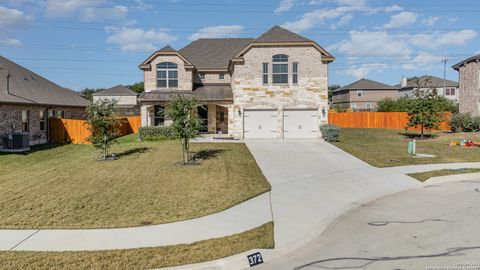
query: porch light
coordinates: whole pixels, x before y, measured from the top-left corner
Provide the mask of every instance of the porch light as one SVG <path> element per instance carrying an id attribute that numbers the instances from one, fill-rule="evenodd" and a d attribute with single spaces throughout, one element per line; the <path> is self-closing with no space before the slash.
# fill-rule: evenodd
<path id="1" fill-rule="evenodd" d="M 241 109 L 238 109 L 238 114 L 240 118 L 242 115 Z"/>
<path id="2" fill-rule="evenodd" d="M 322 111 L 321 111 L 324 118 L 326 116 L 326 112 L 325 107 L 322 107 Z"/>

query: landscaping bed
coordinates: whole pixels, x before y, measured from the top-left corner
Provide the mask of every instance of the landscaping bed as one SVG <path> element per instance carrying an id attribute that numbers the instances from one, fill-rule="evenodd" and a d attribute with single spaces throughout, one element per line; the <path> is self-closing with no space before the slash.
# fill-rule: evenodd
<path id="1" fill-rule="evenodd" d="M 480 133 L 457 133 L 435 132 L 433 137 L 419 140 L 417 140 L 416 147 L 416 153 L 434 155 L 435 157 L 428 158 L 414 157 L 407 153 L 407 145 L 411 138 L 411 134 L 406 135 L 404 131 L 400 130 L 376 129 L 357 129 L 341 128 L 339 141 L 332 144 L 374 166 L 383 167 L 422 164 L 464 162 L 475 162 L 480 161 L 480 147 L 450 146 L 450 142 L 463 140 L 480 141 Z"/>
<path id="2" fill-rule="evenodd" d="M 200 165 L 188 166 L 181 165 L 182 155 L 180 141 L 137 142 L 135 134 L 120 138 L 111 151 L 117 154 L 118 160 L 112 161 L 100 161 L 96 159 L 97 152 L 91 145 L 69 145 L 61 146 L 49 145 L 34 147 L 32 151 L 26 154 L 0 154 L 0 168 L 2 172 L 0 179 L 0 229 L 22 228 L 38 229 L 47 228 L 101 228 L 126 227 L 166 223 L 195 218 L 221 211 L 270 190 L 270 186 L 247 148 L 244 144 L 213 143 L 192 144 L 191 148 L 200 158 Z"/>
<path id="3" fill-rule="evenodd" d="M 271 222 L 253 229 L 239 234 L 197 242 L 190 244 L 170 246 L 154 248 L 146 248 L 123 250 L 101 251 L 69 252 L 34 252 L 16 251 L 0 252 L 1 269 L 43 270 L 70 269 L 68 270 L 85 269 L 99 269 L 106 270 L 113 269 L 117 270 L 122 269 L 150 269 L 197 263 L 213 260 L 230 256 L 246 251 L 254 249 L 269 249 L 274 248 L 273 225 Z"/>

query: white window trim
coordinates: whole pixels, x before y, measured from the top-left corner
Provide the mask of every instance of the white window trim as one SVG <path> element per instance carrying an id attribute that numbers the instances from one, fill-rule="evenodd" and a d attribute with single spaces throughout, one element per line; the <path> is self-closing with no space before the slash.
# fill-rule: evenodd
<path id="1" fill-rule="evenodd" d="M 363 98 L 363 90 L 358 90 L 356 91 L 357 97 L 361 98 L 362 96 Z"/>
<path id="2" fill-rule="evenodd" d="M 177 78 L 171 78 L 177 80 L 177 86 L 171 88 L 178 88 L 179 80 L 179 71 L 178 66 L 177 64 L 177 68 L 159 68 L 157 67 L 156 71 L 157 81 L 156 83 L 157 87 L 164 89 L 169 88 L 170 88 L 169 83 L 170 79 L 169 75 L 169 71 L 177 71 Z M 166 78 L 158 78 L 158 71 L 165 71 L 166 75 Z M 161 80 L 166 80 L 166 86 L 164 87 L 159 87 L 158 85 L 158 81 Z M 175 62 L 174 64 L 176 64 Z"/>

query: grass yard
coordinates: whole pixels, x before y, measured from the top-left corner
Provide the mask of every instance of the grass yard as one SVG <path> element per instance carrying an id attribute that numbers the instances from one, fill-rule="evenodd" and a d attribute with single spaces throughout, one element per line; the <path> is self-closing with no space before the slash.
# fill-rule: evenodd
<path id="1" fill-rule="evenodd" d="M 437 170 L 425 172 L 408 174 L 410 176 L 422 182 L 423 182 L 433 177 L 450 175 L 461 174 L 476 173 L 480 172 L 480 168 L 465 168 L 461 169 L 449 169 Z"/>
<path id="2" fill-rule="evenodd" d="M 381 167 L 421 164 L 438 163 L 467 162 L 471 162 L 480 161 L 480 147 L 471 147 L 449 146 L 449 141 L 465 139 L 475 141 L 480 141 L 480 133 L 449 133 L 439 132 L 434 134 L 438 135 L 434 138 L 422 140 L 417 140 L 417 153 L 437 155 L 433 158 L 423 158 L 413 157 L 407 154 L 407 143 L 411 140 L 402 135 L 402 130 L 372 129 L 357 129 L 341 128 L 339 141 L 332 144 L 359 158 L 374 166 Z"/>
<path id="3" fill-rule="evenodd" d="M 114 145 L 113 150 L 120 158 L 115 161 L 95 161 L 97 152 L 92 146 L 86 145 L 44 146 L 36 147 L 29 154 L 0 154 L 0 228 L 95 228 L 126 227 L 166 223 L 199 217 L 221 211 L 270 190 L 269 185 L 245 144 L 212 143 L 192 144 L 192 150 L 203 158 L 202 165 L 184 166 L 179 163 L 182 159 L 181 146 L 179 141 L 137 142 L 135 136 L 131 135 L 119 139 L 119 143 Z"/>
<path id="4" fill-rule="evenodd" d="M 273 223 L 268 223 L 264 225 L 246 232 L 235 235 L 198 242 L 186 245 L 179 245 L 155 248 L 148 248 L 124 250 L 104 251 L 69 252 L 25 252 L 19 251 L 11 252 L 0 252 L 1 269 L 10 270 L 15 270 L 19 269 L 26 270 L 58 270 L 62 269 L 77 270 L 89 269 L 116 270 L 124 269 L 128 270 L 141 269 L 149 269 L 173 266 L 203 262 L 230 256 L 253 249 L 269 249 L 274 247 L 273 228 Z"/>

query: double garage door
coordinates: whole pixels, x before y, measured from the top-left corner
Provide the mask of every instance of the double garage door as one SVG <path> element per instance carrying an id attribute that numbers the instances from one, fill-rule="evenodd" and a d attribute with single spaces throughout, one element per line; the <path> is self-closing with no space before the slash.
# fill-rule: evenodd
<path id="1" fill-rule="evenodd" d="M 276 110 L 244 110 L 244 138 L 249 139 L 256 139 L 277 138 L 277 125 L 283 123 L 283 138 L 287 139 L 292 138 L 317 138 L 318 122 L 317 110 L 283 110 L 283 119 L 278 119 L 277 112 Z"/>

